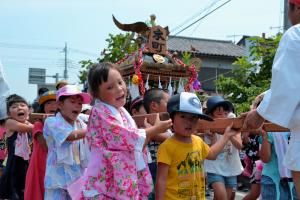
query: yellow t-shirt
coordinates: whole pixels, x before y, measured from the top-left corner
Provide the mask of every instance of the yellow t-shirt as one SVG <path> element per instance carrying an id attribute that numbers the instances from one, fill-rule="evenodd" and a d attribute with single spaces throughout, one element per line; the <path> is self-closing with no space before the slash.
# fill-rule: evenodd
<path id="1" fill-rule="evenodd" d="M 168 139 L 160 145 L 157 156 L 158 156 L 158 163 L 163 163 L 169 165 L 169 169 L 166 184 L 166 188 L 165 192 L 164 199 L 171 200 L 186 200 L 195 199 L 199 200 L 205 199 L 205 181 L 204 160 L 207 156 L 209 152 L 209 147 L 199 136 L 192 135 L 192 143 L 184 143 L 179 141 L 172 137 Z"/>

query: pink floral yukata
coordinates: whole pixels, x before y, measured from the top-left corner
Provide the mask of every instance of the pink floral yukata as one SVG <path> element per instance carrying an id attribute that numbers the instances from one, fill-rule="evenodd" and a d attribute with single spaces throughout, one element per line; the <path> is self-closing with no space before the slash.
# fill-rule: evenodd
<path id="1" fill-rule="evenodd" d="M 117 109 L 98 100 L 92 110 L 88 126 L 88 132 L 87 136 L 92 148 L 91 157 L 84 179 L 83 193 L 84 199 L 112 199 L 133 200 L 148 199 L 148 195 L 152 189 L 152 181 L 147 164 L 147 153 L 145 150 L 142 155 L 142 163 L 145 167 L 139 171 L 136 169 L 138 168 L 135 153 L 140 136 L 140 129 L 137 129 L 135 124 L 132 118 L 124 108 Z M 123 119 L 123 123 L 119 121 Z M 142 146 L 139 150 L 142 151 Z"/>

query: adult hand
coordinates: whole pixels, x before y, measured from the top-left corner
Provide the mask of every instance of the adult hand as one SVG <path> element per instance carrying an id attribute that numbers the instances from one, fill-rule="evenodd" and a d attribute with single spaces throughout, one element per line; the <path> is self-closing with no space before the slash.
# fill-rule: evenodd
<path id="1" fill-rule="evenodd" d="M 263 124 L 265 120 L 264 118 L 260 116 L 256 110 L 255 108 L 254 110 L 252 110 L 246 113 L 241 114 L 241 118 L 242 117 L 246 118 L 244 120 L 243 128 L 246 129 L 257 129 L 261 127 L 262 127 Z"/>

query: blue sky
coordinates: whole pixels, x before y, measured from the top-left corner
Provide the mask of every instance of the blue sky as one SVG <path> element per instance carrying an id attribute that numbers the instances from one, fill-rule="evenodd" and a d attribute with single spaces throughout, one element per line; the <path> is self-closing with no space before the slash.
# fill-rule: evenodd
<path id="1" fill-rule="evenodd" d="M 80 50 L 87 53 L 70 51 L 68 57 L 70 82 L 79 83 L 77 76 L 80 67 L 78 61 L 85 59 L 95 60 L 102 49 L 106 47 L 105 41 L 109 33 L 116 34 L 122 32 L 115 27 L 112 21 L 112 13 L 120 22 L 127 23 L 139 21 L 146 21 L 153 12 L 157 17 L 157 24 L 164 26 L 168 25 L 171 30 L 189 18 L 200 12 L 216 0 L 187 0 L 183 1 L 157 0 L 148 1 L 140 0 L 81 0 L 27 0 L 0 0 L 0 59 L 4 67 L 4 72 L 10 85 L 11 93 L 16 93 L 23 96 L 28 100 L 32 102 L 36 94 L 36 85 L 28 84 L 28 68 L 46 68 L 48 76 L 57 73 L 63 74 L 63 63 L 64 55 L 61 51 L 66 41 L 69 48 Z M 235 39 L 230 35 L 260 35 L 264 32 L 268 36 L 276 35 L 278 28 L 269 28 L 281 26 L 282 22 L 283 0 L 232 0 L 223 7 L 179 35 L 185 36 L 229 40 Z M 47 78 L 47 83 L 54 83 L 54 78 Z M 52 48 L 36 48 L 37 45 Z M 218 0 L 219 5 L 227 0 Z M 237 41 L 240 36 L 235 37 Z"/>

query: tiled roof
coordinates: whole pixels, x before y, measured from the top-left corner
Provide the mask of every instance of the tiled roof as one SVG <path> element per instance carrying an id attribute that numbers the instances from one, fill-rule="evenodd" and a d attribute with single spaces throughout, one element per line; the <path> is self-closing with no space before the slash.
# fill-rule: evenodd
<path id="1" fill-rule="evenodd" d="M 205 39 L 199 38 L 186 37 L 178 36 L 170 36 L 169 35 L 167 45 L 168 43 L 168 49 L 169 51 L 173 51 L 184 52 L 184 51 L 193 52 L 206 55 L 222 56 L 231 57 L 240 57 L 244 56 L 246 52 L 244 48 L 235 44 L 230 41 L 218 40 Z M 194 49 L 194 51 L 191 50 Z"/>

